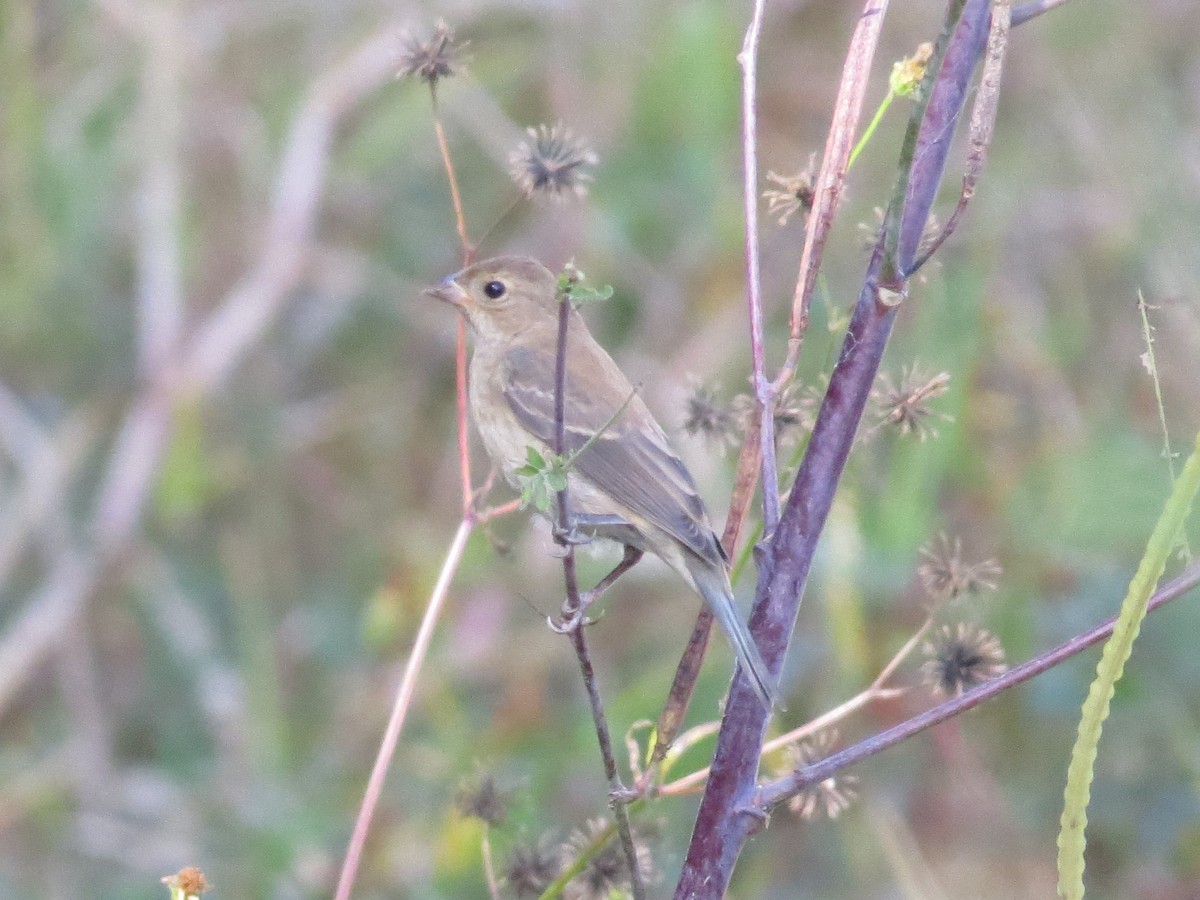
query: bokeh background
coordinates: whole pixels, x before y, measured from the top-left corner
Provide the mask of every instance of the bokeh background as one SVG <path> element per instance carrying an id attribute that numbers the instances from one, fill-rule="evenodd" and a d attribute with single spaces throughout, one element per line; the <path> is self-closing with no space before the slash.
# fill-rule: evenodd
<path id="1" fill-rule="evenodd" d="M 586 313 L 687 457 L 719 523 L 727 503 L 735 456 L 680 430 L 696 379 L 727 399 L 746 388 L 736 62 L 746 5 L 714 2 L 381 3 L 376 0 L 6 0 L 0 17 L 0 897 L 165 897 L 158 879 L 189 863 L 205 869 L 219 898 L 327 897 L 418 621 L 460 515 L 453 407 L 453 317 L 418 291 L 458 266 L 459 251 L 424 84 L 394 78 L 405 28 L 424 34 L 443 16 L 469 44 L 467 72 L 438 87 L 471 233 L 483 252 L 530 251 L 556 267 L 571 259 L 616 296 Z M 967 217 L 903 309 L 884 368 L 894 377 L 912 363 L 952 377 L 926 441 L 882 430 L 855 452 L 805 601 L 787 672 L 781 727 L 803 723 L 862 688 L 924 618 L 918 551 L 942 532 L 962 538 L 964 556 L 1003 565 L 999 588 L 942 613 L 992 630 L 1017 662 L 1113 613 L 1170 484 L 1136 296 L 1149 301 L 1168 434 L 1185 451 L 1200 422 L 1200 16 L 1187 0 L 1074 2 L 1014 32 L 989 166 Z M 561 576 L 544 529 L 520 513 L 473 535 L 441 621 L 369 844 L 358 897 L 484 897 L 479 825 L 454 809 L 461 783 L 486 773 L 509 793 L 508 816 L 490 835 L 499 866 L 520 843 L 562 840 L 605 810 L 604 782 L 571 650 L 542 623 L 560 600 Z M 1094 652 L 859 767 L 859 801 L 835 822 L 778 815 L 744 852 L 733 888 L 736 897 L 1050 897 L 1065 767 Z M 1092 897 L 1200 897 L 1200 607 L 1191 596 L 1146 622 L 1100 749 L 1088 850 Z M 761 168 L 792 175 L 820 148 L 857 3 L 770 3 L 761 58 Z M 591 640 L 614 731 L 657 715 L 697 602 L 660 564 L 648 562 L 611 595 Z M 897 103 L 852 171 L 801 364 L 804 384 L 819 385 L 841 338 L 830 330 L 856 297 L 865 263 L 863 233 L 889 195 L 907 104 Z M 506 168 L 525 127 L 558 120 L 585 136 L 601 158 L 587 199 L 563 204 L 523 201 Z M 780 361 L 803 225 L 762 227 L 771 363 Z M 892 4 L 867 109 L 883 98 L 890 64 L 936 34 L 942 3 Z M 695 798 L 658 801 L 648 819 L 660 894 L 675 882 L 695 808 Z M 931 703 L 915 658 L 898 676 L 914 690 L 845 722 L 843 740 L 865 735 Z M 713 719 L 728 677 L 730 653 L 714 641 L 689 721 Z M 941 213 L 948 213 L 959 181 L 952 162 Z"/>

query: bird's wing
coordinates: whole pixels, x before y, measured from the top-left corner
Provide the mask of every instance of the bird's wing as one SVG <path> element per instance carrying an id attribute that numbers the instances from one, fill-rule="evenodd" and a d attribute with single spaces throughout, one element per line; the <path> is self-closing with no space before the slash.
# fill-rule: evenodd
<path id="1" fill-rule="evenodd" d="M 574 462 L 576 472 L 622 505 L 672 535 L 701 558 L 713 561 L 723 560 L 723 552 L 709 524 L 703 503 L 689 473 L 634 389 L 598 345 L 577 342 L 570 348 L 564 421 L 564 449 L 568 454 L 575 452 L 599 432 L 599 436 Z M 517 346 L 506 354 L 505 398 L 521 424 L 542 441 L 554 446 L 554 355 L 531 347 Z"/>

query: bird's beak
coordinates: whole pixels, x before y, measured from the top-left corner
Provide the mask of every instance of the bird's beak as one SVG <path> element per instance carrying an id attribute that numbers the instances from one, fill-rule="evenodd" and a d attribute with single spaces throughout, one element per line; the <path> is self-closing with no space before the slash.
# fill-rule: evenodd
<path id="1" fill-rule="evenodd" d="M 463 310 L 470 295 L 455 279 L 455 275 L 450 275 L 436 285 L 424 290 L 423 295 L 448 303 Z"/>

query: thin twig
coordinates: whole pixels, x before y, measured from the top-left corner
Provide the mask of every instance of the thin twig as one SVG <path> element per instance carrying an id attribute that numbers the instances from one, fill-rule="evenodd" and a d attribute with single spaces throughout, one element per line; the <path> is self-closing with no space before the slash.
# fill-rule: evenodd
<path id="1" fill-rule="evenodd" d="M 752 363 L 752 383 L 760 424 L 759 432 L 764 528 L 766 534 L 770 536 L 779 520 L 779 501 L 774 420 L 774 391 L 766 375 L 759 251 L 757 153 L 757 62 L 766 0 L 754 0 L 753 12 L 737 59 L 743 71 L 742 95 L 743 200 L 745 223 L 745 261 L 747 277 L 747 293 Z"/>
<path id="2" fill-rule="evenodd" d="M 808 219 L 798 278 L 793 296 L 787 356 L 774 381 L 775 390 L 781 390 L 791 378 L 795 370 L 804 336 L 808 328 L 811 297 L 823 257 L 823 251 L 836 214 L 869 81 L 871 67 L 889 0 L 867 0 L 851 38 L 834 107 L 830 130 L 815 187 L 813 205 Z"/>
<path id="3" fill-rule="evenodd" d="M 504 516 L 521 509 L 522 503 L 521 498 L 515 498 L 509 502 L 483 510 L 475 514 L 474 519 L 475 523 L 480 524 L 484 524 L 496 518 Z"/>
<path id="4" fill-rule="evenodd" d="M 732 557 L 761 471 L 764 485 L 763 502 L 765 530 L 769 533 L 777 523 L 779 513 L 778 474 L 774 422 L 775 388 L 766 378 L 759 250 L 757 152 L 757 59 L 766 0 L 756 0 L 738 59 L 743 71 L 742 94 L 743 190 L 745 226 L 745 261 L 747 272 L 747 303 L 752 359 L 752 382 L 756 404 L 751 423 L 744 435 L 730 511 L 721 543 L 728 557 Z M 669 697 L 659 718 L 656 741 L 648 768 L 637 785 L 639 793 L 647 790 L 658 764 L 664 759 L 683 722 L 695 687 L 713 624 L 713 614 L 704 606 L 700 611 L 676 671 Z"/>
<path id="5" fill-rule="evenodd" d="M 762 786 L 756 798 L 764 812 L 835 774 L 924 730 L 976 706 L 1058 665 L 1110 636 L 1116 621 L 1114 617 L 974 689 L 855 744 L 786 778 Z M 868 688 L 813 720 L 764 744 L 761 752 L 763 756 L 803 739 L 843 719 L 872 701 L 902 695 L 908 688 L 887 688 L 883 686 L 927 630 L 933 619 L 928 618 L 885 667 Z M 1147 604 L 1147 615 L 1200 585 L 1200 563 L 1186 570 L 1158 591 Z M 694 792 L 708 777 L 710 769 L 704 768 L 665 785 L 657 792 L 662 796 L 676 796 Z"/>
<path id="6" fill-rule="evenodd" d="M 472 517 L 475 493 L 472 480 L 469 449 L 467 326 L 465 318 L 459 317 L 457 322 L 455 359 L 456 367 L 456 422 L 461 485 L 464 518 Z M 435 84 L 431 83 L 431 111 L 436 139 L 448 182 L 455 219 L 455 224 L 462 250 L 464 267 L 471 263 L 474 251 L 470 243 L 456 171 L 439 113 Z"/>
<path id="7" fill-rule="evenodd" d="M 899 696 L 906 692 L 908 688 L 882 688 L 871 686 L 805 724 L 764 743 L 760 752 L 760 758 L 812 735 L 846 718 L 874 701 Z M 658 792 L 662 796 L 678 796 L 697 792 L 708 779 L 711 769 L 706 767 L 664 785 Z"/>
<path id="8" fill-rule="evenodd" d="M 916 646 L 932 624 L 933 618 L 929 615 L 918 629 L 893 656 L 869 685 L 857 694 L 814 719 L 765 743 L 760 750 L 760 758 L 839 722 L 871 702 L 901 695 L 909 688 L 886 688 L 885 684 Z M 704 768 L 663 786 L 658 793 L 665 796 L 690 793 L 702 785 L 709 775 L 709 768 Z"/>
<path id="9" fill-rule="evenodd" d="M 637 785 L 637 793 L 645 793 L 655 775 L 656 768 L 665 758 L 681 728 L 697 682 L 714 619 L 705 603 L 701 608 L 684 652 L 677 667 L 668 699 L 658 720 L 655 743 L 649 765 Z M 721 542 L 727 557 L 734 558 L 742 528 L 748 516 L 758 478 L 760 449 L 757 407 L 743 438 L 729 510 Z"/>
<path id="10" fill-rule="evenodd" d="M 427 606 L 404 672 L 356 820 L 339 878 L 335 900 L 349 900 L 370 825 L 407 714 L 420 672 L 453 577 L 456 572 L 472 530 L 471 522 L 464 519 L 460 524 L 445 559 Z"/>
<path id="11" fill-rule="evenodd" d="M 450 152 L 434 94 L 432 105 L 432 115 L 435 133 L 441 156 L 444 162 L 455 216 L 456 227 L 463 252 L 464 266 L 470 264 L 474 251 L 469 239 L 461 196 L 455 170 L 452 164 Z"/>
<path id="12" fill-rule="evenodd" d="M 519 508 L 519 500 L 482 512 L 475 509 L 480 493 L 473 489 L 469 452 L 468 365 L 466 321 L 460 316 L 457 323 L 455 363 L 457 447 L 461 481 L 462 517 L 438 581 L 426 607 L 420 630 L 395 699 L 391 716 L 379 749 L 344 860 L 335 900 L 348 898 L 357 876 L 357 871 L 376 805 L 398 744 L 399 738 L 432 635 L 468 538 L 476 525 Z M 460 240 L 464 266 L 471 263 L 475 251 L 470 243 L 456 172 L 439 114 L 435 84 L 431 83 L 431 107 L 435 134 L 450 190 L 456 229 Z M 489 871 L 489 886 L 493 885 L 494 877 Z M 494 479 L 489 476 L 487 486 Z"/>
<path id="13" fill-rule="evenodd" d="M 878 753 L 918 733 L 975 707 L 1007 690 L 1044 672 L 1111 636 L 1116 621 L 1115 617 L 1095 627 L 957 697 L 948 700 L 895 726 L 848 747 L 825 759 L 803 768 L 788 777 L 762 786 L 754 801 L 763 809 L 769 809 L 810 786 L 831 777 L 839 771 Z M 1200 564 L 1194 564 L 1154 594 L 1147 606 L 1148 613 L 1200 586 Z"/>
<path id="14" fill-rule="evenodd" d="M 566 592 L 566 599 L 563 610 L 565 619 L 573 623 L 568 633 L 576 653 L 588 697 L 609 790 L 610 804 L 630 875 L 635 900 L 645 900 L 645 889 L 625 805 L 615 800 L 625 792 L 618 773 L 609 729 L 585 638 L 585 619 L 578 588 L 574 544 L 566 538 L 570 525 L 568 477 L 557 492 L 557 513 L 560 535 L 556 538 L 565 551 L 562 559 Z M 567 347 L 572 304 L 566 295 L 560 296 L 555 370 L 554 403 L 554 454 L 561 459 L 565 456 L 565 424 Z"/>
<path id="15" fill-rule="evenodd" d="M 904 274 L 910 278 L 927 262 L 955 230 L 960 219 L 974 194 L 984 166 L 987 150 L 992 138 L 998 104 L 1003 64 L 1007 49 L 1011 15 L 1008 0 L 996 0 L 992 8 L 987 49 L 971 118 L 967 157 L 959 199 L 953 212 L 937 236 Z"/>

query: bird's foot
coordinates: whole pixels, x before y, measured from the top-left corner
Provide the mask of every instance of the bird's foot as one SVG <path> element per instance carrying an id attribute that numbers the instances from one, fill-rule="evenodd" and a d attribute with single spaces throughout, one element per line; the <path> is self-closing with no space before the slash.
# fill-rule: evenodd
<path id="1" fill-rule="evenodd" d="M 580 525 L 576 522 L 571 522 L 565 526 L 560 523 L 556 522 L 551 525 L 551 533 L 556 543 L 564 547 L 582 546 L 590 543 L 594 540 L 594 536 L 581 530 Z"/>
<path id="2" fill-rule="evenodd" d="M 560 634 L 569 634 L 580 628 L 594 623 L 594 620 L 586 616 L 587 610 L 599 594 L 593 590 L 579 595 L 579 603 L 577 607 L 564 603 L 560 618 L 556 620 L 551 617 L 547 617 L 548 627 L 553 631 Z"/>
<path id="3" fill-rule="evenodd" d="M 565 546 L 576 546 L 588 544 L 596 539 L 598 531 L 605 537 L 622 540 L 621 532 L 635 532 L 633 526 L 623 517 L 617 515 L 586 513 L 573 513 L 566 525 L 556 521 L 551 523 L 552 534 L 556 542 Z"/>
<path id="4" fill-rule="evenodd" d="M 608 800 L 610 808 L 614 808 L 619 805 L 627 805 L 643 797 L 643 792 L 636 787 L 632 788 L 627 788 L 620 784 L 619 786 L 609 791 Z"/>
<path id="5" fill-rule="evenodd" d="M 560 634 L 570 634 L 583 627 L 594 624 L 594 620 L 586 617 L 582 610 L 576 610 L 557 619 L 547 615 L 547 625 L 551 631 Z"/>

